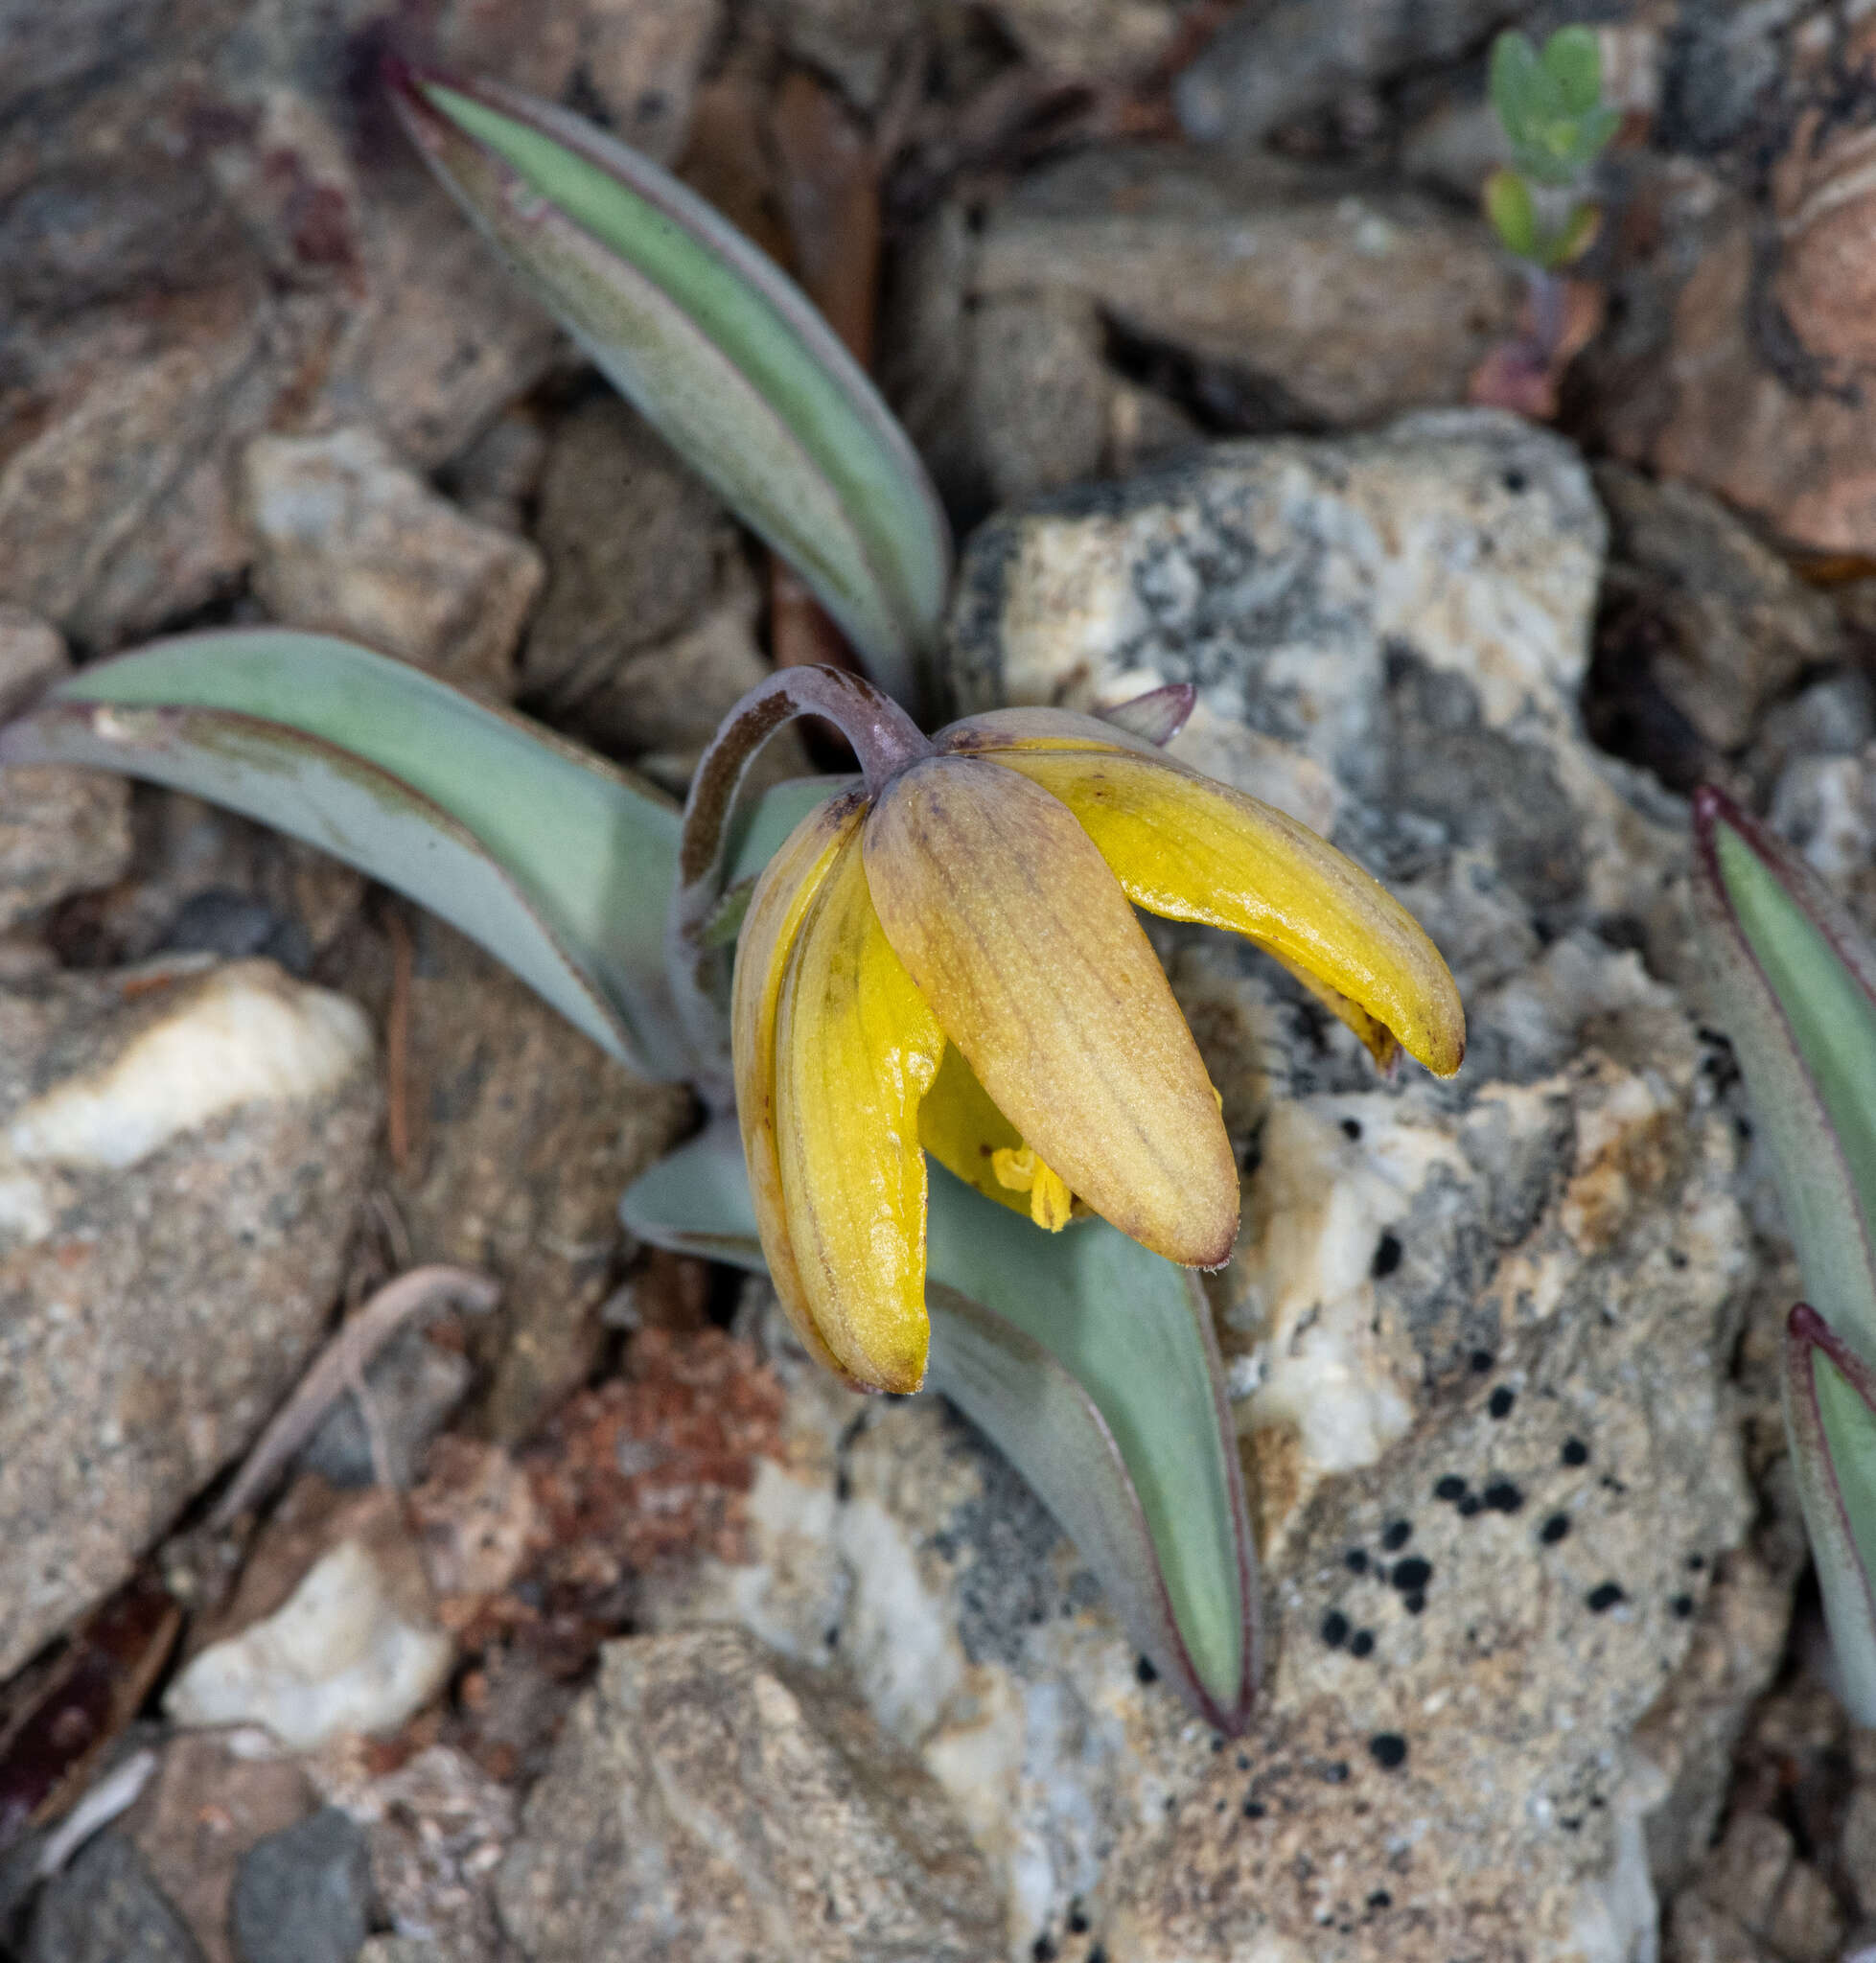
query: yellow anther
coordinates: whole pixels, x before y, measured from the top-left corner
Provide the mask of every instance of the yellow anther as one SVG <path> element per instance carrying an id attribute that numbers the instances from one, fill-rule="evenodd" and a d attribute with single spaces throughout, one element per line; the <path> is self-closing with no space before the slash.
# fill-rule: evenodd
<path id="1" fill-rule="evenodd" d="M 1063 1230 L 1072 1215 L 1073 1195 L 1066 1182 L 1027 1145 L 1020 1148 L 1001 1148 L 992 1153 L 992 1166 L 999 1184 L 1010 1190 L 1028 1192 L 1031 1198 L 1031 1216 L 1034 1224 L 1052 1233 Z"/>

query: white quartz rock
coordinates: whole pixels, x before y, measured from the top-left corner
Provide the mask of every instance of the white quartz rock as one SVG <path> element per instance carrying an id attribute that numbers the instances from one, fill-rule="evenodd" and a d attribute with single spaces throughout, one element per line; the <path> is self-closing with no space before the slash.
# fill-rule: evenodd
<path id="1" fill-rule="evenodd" d="M 347 1539 L 321 1558 L 276 1614 L 204 1651 L 183 1671 L 164 1699 L 166 1712 L 176 1723 L 195 1727 L 259 1722 L 292 1749 L 311 1750 L 343 1732 L 384 1734 L 394 1731 L 442 1685 L 453 1659 L 453 1643 L 440 1628 L 412 1621 L 395 1601 L 382 1569 L 359 1541 Z"/>

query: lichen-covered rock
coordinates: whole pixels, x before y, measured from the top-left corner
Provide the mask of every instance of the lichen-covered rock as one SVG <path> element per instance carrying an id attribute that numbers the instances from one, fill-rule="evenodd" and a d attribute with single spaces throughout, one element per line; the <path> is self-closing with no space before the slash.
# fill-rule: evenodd
<path id="1" fill-rule="evenodd" d="M 843 1661 L 890 1732 L 915 1748 L 960 1806 L 1003 1885 L 1008 1952 L 1138 1958 L 1622 1958 L 1655 1928 L 1650 1813 L 1671 1797 L 1714 1816 L 1713 1768 L 1777 1651 L 1790 1572 L 1716 1590 L 1716 1567 L 1752 1514 L 1725 1367 L 1754 1259 L 1737 1201 L 1733 1123 L 1716 1103 L 1716 1056 L 1677 993 L 1687 960 L 1681 813 L 1583 739 L 1577 717 L 1604 549 L 1605 523 L 1581 460 L 1559 439 L 1496 413 L 1443 411 L 1358 438 L 1225 444 L 1130 482 L 1066 493 L 981 528 L 962 565 L 949 669 L 961 707 L 1111 702 L 1164 681 L 1194 681 L 1199 706 L 1173 751 L 1316 824 L 1383 878 L 1423 919 L 1457 973 L 1471 1026 L 1467 1066 L 1449 1085 L 1411 1069 L 1381 1084 L 1346 1033 L 1254 952 L 1198 930 L 1156 930 L 1249 1171 L 1238 1254 L 1212 1289 L 1264 1551 L 1273 1655 L 1248 1735 L 1216 1743 L 1143 1673 L 1073 1553 L 1011 1473 L 937 1408 L 869 1404 L 817 1380 L 765 1324 L 791 1391 L 785 1456 L 760 1467 L 748 1504 L 753 1562 L 644 1580 L 639 1612 L 657 1627 L 733 1617 L 808 1662 Z"/>
<path id="2" fill-rule="evenodd" d="M 403 464 L 376 433 L 354 426 L 318 437 L 262 436 L 247 446 L 241 462 L 243 514 L 256 543 L 255 592 L 274 617 L 289 626 L 335 633 L 429 669 L 455 684 L 504 698 L 515 691 L 514 659 L 523 624 L 545 578 L 541 557 L 527 542 L 461 514 Z"/>
<path id="3" fill-rule="evenodd" d="M 12 982 L 0 997 L 0 1677 L 117 1584 L 193 1494 L 244 1446 L 295 1378 L 333 1305 L 353 1211 L 362 1194 L 380 1107 L 372 1040 L 362 1015 L 343 998 L 291 982 L 268 961 L 206 969 L 197 961 L 121 976 L 48 975 Z"/>
<path id="4" fill-rule="evenodd" d="M 535 1963 L 611 1963 L 674 1955 L 719 1963 L 758 1955 L 781 1963 L 977 1963 L 995 1950 L 1001 1919 L 980 1858 L 928 1773 L 879 1732 L 866 1709 L 834 1680 L 787 1665 L 738 1630 L 708 1629 L 613 1643 L 602 1653 L 599 1684 L 573 1709 L 549 1771 L 527 1800 L 520 1840 L 499 1868 L 498 1893 L 502 1918 Z"/>

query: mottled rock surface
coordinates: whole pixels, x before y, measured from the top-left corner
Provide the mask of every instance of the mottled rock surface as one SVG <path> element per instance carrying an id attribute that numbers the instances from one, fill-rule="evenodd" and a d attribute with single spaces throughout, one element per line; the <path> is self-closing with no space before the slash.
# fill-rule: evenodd
<path id="1" fill-rule="evenodd" d="M 107 774 L 56 766 L 12 768 L 0 774 L 0 932 L 30 918 L 70 895 L 108 886 L 124 872 L 130 859 L 129 787 Z M 22 609 L 0 603 L 0 721 L 20 713 L 71 670 L 62 639 L 51 626 Z"/>
<path id="2" fill-rule="evenodd" d="M 250 1440 L 297 1374 L 331 1309 L 372 1149 L 380 1101 L 372 1040 L 359 1010 L 339 997 L 289 981 L 267 961 L 203 969 L 198 963 L 123 976 L 45 975 L 10 983 L 0 1003 L 0 1676 L 116 1584 L 184 1504 Z"/>
<path id="3" fill-rule="evenodd" d="M 523 625 L 545 578 L 541 557 L 527 542 L 465 516 L 411 472 L 373 431 L 353 426 L 321 437 L 263 436 L 250 443 L 241 460 L 243 515 L 256 543 L 253 589 L 274 618 L 287 625 L 336 634 L 428 668 L 459 686 L 504 698 L 515 691 L 514 658 Z"/>
<path id="4" fill-rule="evenodd" d="M 837 1682 L 773 1658 L 742 1632 L 710 1629 L 611 1644 L 602 1654 L 600 1682 L 572 1712 L 551 1767 L 525 1806 L 521 1839 L 501 1866 L 498 1886 L 501 1915 L 535 1963 L 609 1963 L 679 1954 L 709 1963 L 758 1955 L 788 1963 L 984 1958 L 998 1943 L 1000 1916 L 981 1861 L 929 1774 L 879 1732 L 863 1706 Z"/>
<path id="5" fill-rule="evenodd" d="M 886 1729 L 916 1749 L 960 1807 L 1000 1879 L 1012 1959 L 1045 1937 L 1063 1957 L 1206 1958 L 1628 1957 L 1655 1927 L 1650 1811 L 1700 1784 L 1687 1768 L 1756 1694 L 1777 1650 L 1789 1580 L 1770 1579 L 1748 1611 L 1713 1577 L 1752 1515 L 1725 1369 L 1754 1257 L 1735 1195 L 1735 1132 L 1715 1099 L 1714 1055 L 1669 982 L 1685 973 L 1681 815 L 1670 799 L 1588 747 L 1576 720 L 1606 537 L 1587 473 L 1569 447 L 1507 416 L 1444 411 L 1358 438 L 1228 444 L 1124 484 L 1069 492 L 983 527 L 963 565 L 949 668 L 961 708 L 1032 701 L 1084 707 L 1172 680 L 1197 684 L 1199 707 L 1173 751 L 1318 825 L 1385 880 L 1427 926 L 1458 975 L 1471 1037 L 1466 1069 L 1448 1086 L 1411 1070 L 1382 1085 L 1344 1033 L 1255 954 L 1194 930 L 1161 937 L 1246 1165 L 1243 1235 L 1213 1295 L 1261 1523 L 1273 1652 L 1248 1736 L 1217 1745 L 1142 1673 L 1072 1551 L 1008 1471 L 938 1409 L 868 1405 L 812 1378 L 767 1326 L 792 1388 L 785 1463 L 759 1468 L 749 1505 L 755 1564 L 645 1582 L 641 1612 L 663 1628 L 730 1615 L 795 1655 L 851 1669 Z M 1733 1662 L 1689 1664 L 1709 1627 Z"/>
<path id="6" fill-rule="evenodd" d="M 419 1259 L 445 1259 L 485 1269 L 502 1282 L 502 1304 L 473 1334 L 494 1374 L 486 1409 L 499 1437 L 522 1437 L 589 1372 L 602 1336 L 596 1311 L 612 1285 L 620 1244 L 616 1202 L 625 1186 L 689 1128 L 693 1104 L 685 1088 L 650 1082 L 609 1059 L 491 958 L 432 917 L 412 913 L 410 929 L 415 944 L 409 1030 L 410 1159 L 395 1185 Z"/>
<path id="7" fill-rule="evenodd" d="M 116 645 L 231 589 L 252 552 L 235 507 L 233 459 L 262 430 L 312 433 L 342 424 L 367 425 L 420 468 L 442 463 L 545 370 L 559 343 L 551 324 L 495 261 L 389 122 L 373 77 L 387 34 L 413 34 L 406 52 L 558 99 L 575 80 L 619 135 L 667 158 L 681 143 L 699 66 L 721 18 L 717 0 L 668 0 L 629 8 L 605 0 L 525 12 L 453 0 L 394 29 L 368 0 L 312 10 L 285 0 L 198 0 L 200 4 L 14 11 L 1 31 L 0 273 L 11 305 L 0 488 L 1 589 L 89 646 Z"/>
<path id="8" fill-rule="evenodd" d="M 136 1957 L 143 1963 L 202 1963 L 202 1954 L 184 1923 L 151 1879 L 133 1844 L 118 1832 L 105 1831 L 81 1851 L 73 1865 L 54 1880 L 39 1902 L 25 1951 L 27 1963 L 117 1963 L 120 1958 Z"/>

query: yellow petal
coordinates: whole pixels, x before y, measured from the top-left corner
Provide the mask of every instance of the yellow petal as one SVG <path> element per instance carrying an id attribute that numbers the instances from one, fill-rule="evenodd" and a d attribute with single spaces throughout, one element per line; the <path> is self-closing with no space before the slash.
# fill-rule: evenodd
<path id="1" fill-rule="evenodd" d="M 1236 1236 L 1239 1190 L 1235 1165 L 1209 1080 L 1163 973 L 1123 892 L 1080 825 L 1060 801 L 1009 770 L 970 755 L 948 754 L 917 764 L 890 784 L 863 828 L 866 875 L 886 935 L 986 1091 L 1022 1137 L 1091 1207 L 1151 1250 L 1192 1266 L 1222 1263 Z"/>
<path id="2" fill-rule="evenodd" d="M 732 988 L 731 1038 L 737 1109 L 758 1229 L 772 1280 L 795 1329 L 811 1353 L 827 1368 L 839 1369 L 810 1316 L 786 1221 L 776 1141 L 776 1031 L 781 984 L 803 922 L 841 851 L 856 843 L 864 808 L 858 796 L 842 796 L 811 812 L 783 843 L 756 882 L 738 942 Z"/>
<path id="3" fill-rule="evenodd" d="M 1432 1072 L 1449 1076 L 1464 1059 L 1464 1017 L 1455 984 L 1438 951 L 1411 915 L 1368 873 L 1295 820 L 1260 801 L 1162 758 L 1075 751 L 1013 748 L 997 751 L 994 764 L 1047 788 L 1074 812 L 1133 902 L 1158 914 L 1222 927 L 1253 938 L 1304 979 L 1386 1061 L 1377 1022 Z"/>
<path id="4" fill-rule="evenodd" d="M 996 1176 L 993 1160 L 998 1152 L 1022 1148 L 1022 1137 L 990 1098 L 955 1045 L 946 1043 L 936 1080 L 919 1109 L 919 1138 L 926 1150 L 954 1175 L 1012 1211 L 1029 1214 L 1029 1197 L 1004 1185 Z"/>
<path id="5" fill-rule="evenodd" d="M 799 1276 L 813 1325 L 845 1375 L 872 1389 L 910 1393 L 922 1382 L 930 1332 L 925 1303 L 926 1168 L 918 1135 L 918 1108 L 938 1071 L 943 1041 L 936 1017 L 889 944 L 873 910 L 860 853 L 848 850 L 836 859 L 797 941 L 782 985 L 776 1028 L 776 1135 L 784 1209 Z"/>

